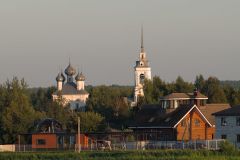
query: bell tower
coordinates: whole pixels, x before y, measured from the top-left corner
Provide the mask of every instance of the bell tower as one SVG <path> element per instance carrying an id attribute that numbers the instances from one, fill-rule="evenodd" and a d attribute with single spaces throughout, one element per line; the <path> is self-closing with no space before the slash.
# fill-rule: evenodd
<path id="1" fill-rule="evenodd" d="M 135 82 L 134 97 L 134 101 L 135 105 L 137 104 L 138 100 L 139 97 L 144 96 L 143 87 L 145 78 L 146 79 L 151 80 L 151 68 L 149 66 L 148 61 L 146 55 L 146 54 L 143 43 L 143 28 L 141 28 L 141 50 L 139 55 L 139 59 L 140 60 L 136 61 L 136 64 L 134 68 L 135 70 Z"/>

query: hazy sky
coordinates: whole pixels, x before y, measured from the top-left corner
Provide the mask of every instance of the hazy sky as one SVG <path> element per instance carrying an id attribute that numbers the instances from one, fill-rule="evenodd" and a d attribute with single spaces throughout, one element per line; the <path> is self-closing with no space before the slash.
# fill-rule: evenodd
<path id="1" fill-rule="evenodd" d="M 144 27 L 144 43 L 146 52 L 152 68 L 152 75 L 157 75 L 167 81 L 174 81 L 179 74 L 186 80 L 193 81 L 196 75 L 201 73 L 206 77 L 212 75 L 217 77 L 222 80 L 240 80 L 240 74 L 239 64 L 240 56 L 240 0 L 234 0 L 117 0 L 20 0 L 0 0 L 0 83 L 13 76 L 24 77 L 30 86 L 46 86 L 55 85 L 55 78 L 60 68 L 65 69 L 68 64 L 69 57 L 71 57 L 72 64 L 77 68 L 82 69 L 86 77 L 86 84 L 98 85 L 101 84 L 108 84 L 133 85 L 134 81 L 134 77 L 133 68 L 138 57 L 140 49 L 140 33 L 141 23 Z"/>

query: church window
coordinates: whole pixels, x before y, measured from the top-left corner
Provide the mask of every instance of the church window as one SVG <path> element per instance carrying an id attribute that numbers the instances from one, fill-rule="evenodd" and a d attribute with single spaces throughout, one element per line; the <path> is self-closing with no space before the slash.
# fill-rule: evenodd
<path id="1" fill-rule="evenodd" d="M 144 84 L 145 76 L 144 74 L 140 74 L 140 83 L 143 84 Z"/>

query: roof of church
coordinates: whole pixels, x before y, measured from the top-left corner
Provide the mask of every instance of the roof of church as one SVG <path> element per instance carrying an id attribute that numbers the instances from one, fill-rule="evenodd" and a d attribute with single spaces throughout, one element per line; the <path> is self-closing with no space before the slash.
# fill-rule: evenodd
<path id="1" fill-rule="evenodd" d="M 76 81 L 85 81 L 85 77 L 82 72 L 80 73 L 78 72 L 77 76 L 75 78 Z"/>
<path id="2" fill-rule="evenodd" d="M 69 76 L 71 76 L 75 75 L 76 71 L 74 67 L 73 69 L 73 67 L 69 61 L 69 65 L 68 66 L 65 70 L 65 74 Z"/>
<path id="3" fill-rule="evenodd" d="M 61 82 L 65 81 L 65 77 L 61 74 L 61 72 L 57 75 L 56 80 L 57 81 L 59 82 L 60 80 Z"/>
<path id="4" fill-rule="evenodd" d="M 77 87 L 75 83 L 73 82 L 69 82 L 64 84 L 63 85 L 61 92 L 62 95 L 70 95 L 85 94 L 90 94 L 85 90 L 77 90 Z M 58 91 L 57 91 L 53 94 L 56 95 L 57 95 Z"/>

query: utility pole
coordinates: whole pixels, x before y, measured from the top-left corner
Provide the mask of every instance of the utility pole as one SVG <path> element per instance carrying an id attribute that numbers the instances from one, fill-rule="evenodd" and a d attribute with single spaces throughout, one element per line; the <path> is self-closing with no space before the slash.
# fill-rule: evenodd
<path id="1" fill-rule="evenodd" d="M 78 117 L 78 150 L 79 154 L 81 150 L 80 137 L 80 117 Z"/>
<path id="2" fill-rule="evenodd" d="M 21 139 L 19 138 L 21 138 L 19 133 L 18 138 L 18 150 L 20 153 L 21 149 Z"/>

